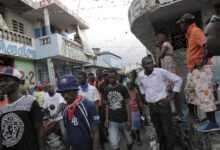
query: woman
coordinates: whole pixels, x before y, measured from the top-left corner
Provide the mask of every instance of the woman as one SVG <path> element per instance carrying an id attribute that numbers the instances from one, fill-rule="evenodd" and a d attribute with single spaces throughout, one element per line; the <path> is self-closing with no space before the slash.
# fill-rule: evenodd
<path id="1" fill-rule="evenodd" d="M 141 115 L 142 105 L 140 100 L 140 96 L 138 91 L 135 87 L 135 84 L 133 80 L 129 79 L 128 79 L 126 83 L 130 96 L 130 100 L 129 103 L 131 114 L 132 126 L 131 130 L 132 128 L 132 133 L 137 145 L 140 145 L 141 143 L 140 136 L 141 120 Z"/>
<path id="2" fill-rule="evenodd" d="M 173 73 L 176 73 L 175 66 L 173 58 L 173 48 L 170 42 L 169 42 L 165 33 L 161 33 L 157 34 L 157 40 L 159 45 L 159 49 L 158 56 L 157 58 L 161 65 L 161 68 L 163 68 Z"/>
<path id="3" fill-rule="evenodd" d="M 167 70 L 171 72 L 176 74 L 175 63 L 174 64 L 173 53 L 173 48 L 170 42 L 169 42 L 166 34 L 162 32 L 161 32 L 156 36 L 158 47 L 158 51 L 157 62 L 159 62 L 161 67 L 162 68 Z M 180 121 L 187 121 L 188 119 L 186 115 L 185 117 L 182 111 L 181 102 L 180 94 L 177 94 L 175 97 L 174 103 L 175 107 L 175 114 Z M 167 91 L 171 93 L 173 88 L 173 84 L 171 82 L 167 81 Z"/>

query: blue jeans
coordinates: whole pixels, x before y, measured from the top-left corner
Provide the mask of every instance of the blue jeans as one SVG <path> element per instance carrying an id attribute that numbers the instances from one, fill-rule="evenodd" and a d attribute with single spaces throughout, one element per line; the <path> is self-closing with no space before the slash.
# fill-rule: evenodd
<path id="1" fill-rule="evenodd" d="M 123 134 L 125 136 L 127 143 L 128 144 L 132 144 L 133 140 L 131 134 L 131 130 L 127 127 L 127 123 L 125 122 L 120 123 L 116 122 L 114 122 L 110 121 L 109 124 L 108 133 L 109 131 L 109 138 L 110 144 L 112 149 L 114 150 L 118 148 L 119 148 L 119 146 L 121 138 L 121 134 Z"/>

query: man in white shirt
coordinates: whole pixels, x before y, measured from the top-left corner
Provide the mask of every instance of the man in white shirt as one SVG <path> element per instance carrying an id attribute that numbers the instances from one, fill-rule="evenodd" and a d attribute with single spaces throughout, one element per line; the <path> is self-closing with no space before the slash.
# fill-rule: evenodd
<path id="1" fill-rule="evenodd" d="M 47 93 L 45 94 L 44 95 L 44 101 L 43 108 L 48 108 L 51 116 L 54 120 L 59 122 L 60 130 L 64 140 L 65 144 L 66 144 L 67 139 L 66 138 L 66 130 L 64 126 L 63 117 L 62 112 L 66 104 L 66 102 L 63 97 L 62 97 L 60 93 L 56 93 L 55 90 L 55 85 L 53 84 L 49 84 L 47 85 L 46 85 L 45 89 Z"/>
<path id="2" fill-rule="evenodd" d="M 154 68 L 153 59 L 149 56 L 147 56 L 142 59 L 142 66 L 144 69 L 143 71 L 139 73 L 138 78 L 139 86 L 141 93 L 145 99 L 149 106 L 149 110 L 151 118 L 151 120 L 154 126 L 157 133 L 158 138 L 160 145 L 160 150 L 173 150 L 171 133 L 172 121 L 172 112 L 170 104 L 170 101 L 174 99 L 175 94 L 180 91 L 182 83 L 182 79 L 176 75 L 164 69 L 160 68 Z M 167 92 L 167 88 L 166 83 L 167 80 L 173 82 L 174 86 L 171 94 Z"/>
<path id="3" fill-rule="evenodd" d="M 79 86 L 79 95 L 80 95 L 97 104 L 98 106 L 98 102 L 100 98 L 99 96 L 98 89 L 97 91 L 96 87 L 93 86 L 88 83 L 87 78 L 87 74 L 84 72 L 80 72 L 77 77 L 78 82 Z"/>

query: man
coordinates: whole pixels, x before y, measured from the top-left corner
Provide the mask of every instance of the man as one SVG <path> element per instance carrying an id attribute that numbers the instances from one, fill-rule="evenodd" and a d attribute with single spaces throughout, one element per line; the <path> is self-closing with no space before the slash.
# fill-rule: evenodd
<path id="1" fill-rule="evenodd" d="M 45 87 L 46 92 L 43 96 L 44 101 L 43 106 L 44 109 L 48 109 L 52 118 L 59 123 L 60 130 L 65 144 L 67 145 L 67 135 L 66 130 L 64 126 L 63 118 L 62 113 L 66 104 L 66 102 L 63 97 L 62 97 L 60 93 L 56 93 L 55 89 L 55 85 L 51 83 L 48 83 Z M 53 108 L 53 109 L 51 108 L 52 106 Z"/>
<path id="2" fill-rule="evenodd" d="M 0 83 L 4 91 L 8 98 L 8 104 L 4 105 L 0 110 L 1 136 L 1 140 L 0 147 L 4 150 L 10 150 L 14 149 L 19 150 L 44 150 L 43 131 L 41 113 L 39 105 L 33 96 L 29 95 L 25 96 L 20 93 L 19 86 L 21 78 L 20 72 L 16 69 L 7 67 L 0 69 Z"/>
<path id="3" fill-rule="evenodd" d="M 79 95 L 80 95 L 97 104 L 98 107 L 98 102 L 100 98 L 99 99 L 99 94 L 97 89 L 95 89 L 97 88 L 93 86 L 88 83 L 87 78 L 87 74 L 84 72 L 80 72 L 77 77 L 77 78 L 79 85 Z"/>
<path id="4" fill-rule="evenodd" d="M 36 87 L 36 90 L 33 94 L 33 95 L 36 99 L 36 100 L 42 109 L 44 102 L 44 98 L 45 92 L 43 90 L 43 85 L 42 84 L 38 84 Z"/>
<path id="5" fill-rule="evenodd" d="M 209 60 L 207 65 L 204 59 L 205 57 L 204 43 L 205 41 L 205 36 L 202 30 L 196 26 L 195 21 L 195 16 L 194 16 L 190 14 L 185 14 L 176 22 L 181 25 L 180 26 L 183 32 L 186 33 L 186 37 L 188 41 L 187 58 L 187 65 L 188 71 L 187 80 L 185 88 L 185 92 L 186 100 L 188 104 L 189 112 L 192 116 L 194 113 L 194 105 L 198 105 L 200 107 L 201 111 L 205 112 L 208 120 L 209 121 L 200 126 L 197 130 L 203 132 L 207 132 L 220 129 L 216 121 L 215 114 L 216 107 L 214 101 L 215 100 L 214 96 L 213 85 L 212 81 L 213 75 L 212 69 L 209 64 L 210 64 Z"/>
<path id="6" fill-rule="evenodd" d="M 205 45 L 207 51 L 208 51 L 207 53 L 209 54 L 208 57 L 216 56 L 220 56 L 220 17 L 213 15 L 210 20 L 207 26 L 206 25 L 205 34 L 206 38 Z"/>
<path id="7" fill-rule="evenodd" d="M 74 76 L 70 75 L 66 75 L 58 79 L 57 86 L 58 87 L 57 92 L 60 92 L 64 98 L 68 105 L 63 114 L 64 119 L 63 117 L 64 122 L 67 132 L 70 149 L 68 150 L 99 150 L 99 133 L 98 129 L 99 117 L 97 108 L 94 103 L 83 97 L 78 95 L 78 90 L 79 90 L 77 82 Z"/>
<path id="8" fill-rule="evenodd" d="M 100 122 L 99 127 L 100 139 L 100 143 L 101 149 L 105 150 L 104 143 L 107 142 L 107 135 L 108 137 L 107 129 L 105 127 L 105 104 L 103 102 L 104 91 L 108 84 L 107 74 L 108 72 L 107 70 L 103 70 L 97 69 L 96 72 L 96 86 L 99 92 L 100 99 L 99 102 L 98 107 L 99 105 Z"/>
<path id="9" fill-rule="evenodd" d="M 89 73 L 88 76 L 88 80 L 89 84 L 95 87 L 96 87 L 96 81 L 94 73 Z"/>
<path id="10" fill-rule="evenodd" d="M 149 55 L 143 58 L 142 59 L 142 66 L 144 70 L 139 73 L 138 78 L 139 86 L 141 93 L 145 99 L 149 106 L 149 109 L 151 120 L 155 128 L 158 138 L 160 145 L 160 150 L 171 150 L 175 149 L 173 147 L 171 134 L 172 120 L 172 113 L 170 103 L 171 100 L 173 100 L 177 92 L 180 92 L 181 85 L 182 83 L 182 79 L 176 75 L 164 69 L 160 68 L 154 68 L 154 66 L 152 58 Z M 167 89 L 166 88 L 166 82 L 167 80 L 171 81 L 174 85 L 172 89 L 173 93 L 168 93 Z"/>
<path id="11" fill-rule="evenodd" d="M 109 135 L 109 139 L 111 147 L 114 150 L 119 150 L 120 141 L 121 137 L 121 131 L 125 137 L 127 142 L 127 146 L 128 150 L 132 150 L 132 145 L 133 141 L 131 135 L 131 129 L 130 131 L 131 125 L 131 116 L 130 112 L 129 103 L 130 98 L 129 93 L 126 87 L 118 82 L 117 80 L 118 78 L 118 74 L 116 70 L 112 69 L 108 72 L 109 85 L 105 88 L 104 96 L 104 100 L 106 104 L 106 111 L 105 124 L 108 129 Z"/>
<path id="12" fill-rule="evenodd" d="M 1 83 L 0 85 L 0 108 L 1 108 L 8 103 L 8 99 L 6 97 L 5 99 L 5 94 L 3 85 Z"/>

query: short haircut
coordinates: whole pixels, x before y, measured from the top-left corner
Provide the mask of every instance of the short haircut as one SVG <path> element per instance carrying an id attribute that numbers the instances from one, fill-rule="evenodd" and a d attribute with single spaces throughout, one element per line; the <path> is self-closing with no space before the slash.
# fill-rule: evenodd
<path id="1" fill-rule="evenodd" d="M 89 75 L 87 76 L 91 75 L 95 75 L 95 74 L 91 72 L 87 74 Z"/>
<path id="2" fill-rule="evenodd" d="M 80 75 L 87 79 L 87 74 L 85 72 L 81 72 L 77 75 L 79 76 Z"/>
<path id="3" fill-rule="evenodd" d="M 146 55 L 148 56 L 143 57 L 141 63 L 142 61 L 142 65 L 143 63 L 146 59 L 151 59 L 152 61 L 152 56 L 150 55 Z"/>
<path id="4" fill-rule="evenodd" d="M 111 69 L 108 70 L 108 73 L 113 73 L 118 74 L 116 69 L 111 68 Z"/>

